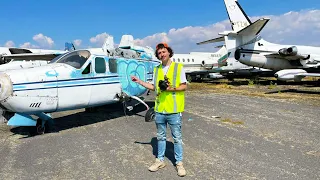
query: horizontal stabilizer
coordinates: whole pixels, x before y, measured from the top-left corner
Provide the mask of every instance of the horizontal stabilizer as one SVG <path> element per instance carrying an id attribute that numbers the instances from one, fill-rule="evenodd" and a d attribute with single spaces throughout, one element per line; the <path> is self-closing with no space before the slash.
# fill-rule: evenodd
<path id="1" fill-rule="evenodd" d="M 24 54 L 19 54 L 7 55 L 3 55 L 1 56 L 7 59 L 22 60 L 45 60 L 49 61 L 58 56 L 64 53 L 26 53 Z"/>
<path id="2" fill-rule="evenodd" d="M 207 44 L 211 43 L 220 42 L 224 41 L 224 37 L 220 37 L 213 39 L 201 42 L 197 43 L 197 45 Z"/>
<path id="3" fill-rule="evenodd" d="M 224 45 L 220 45 L 215 47 L 216 48 L 221 48 L 225 46 L 225 43 Z"/>
<path id="4" fill-rule="evenodd" d="M 258 35 L 260 32 L 264 27 L 270 19 L 266 18 L 261 18 L 263 19 L 260 19 L 256 21 L 248 26 L 241 30 L 237 33 L 238 35 L 249 36 L 251 35 L 254 36 Z"/>

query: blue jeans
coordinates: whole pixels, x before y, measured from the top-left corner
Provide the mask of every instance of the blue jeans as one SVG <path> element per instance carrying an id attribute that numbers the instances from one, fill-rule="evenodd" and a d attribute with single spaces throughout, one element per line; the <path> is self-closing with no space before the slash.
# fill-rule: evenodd
<path id="1" fill-rule="evenodd" d="M 167 125 L 168 123 L 171 130 L 171 133 L 174 140 L 174 152 L 176 163 L 178 163 L 182 161 L 183 157 L 182 136 L 181 129 L 181 123 L 182 116 L 181 118 L 181 113 L 170 114 L 166 114 L 158 113 L 156 111 L 155 121 L 157 129 L 158 150 L 158 157 L 156 157 L 162 161 L 164 160 L 164 159 L 166 147 L 166 133 Z"/>

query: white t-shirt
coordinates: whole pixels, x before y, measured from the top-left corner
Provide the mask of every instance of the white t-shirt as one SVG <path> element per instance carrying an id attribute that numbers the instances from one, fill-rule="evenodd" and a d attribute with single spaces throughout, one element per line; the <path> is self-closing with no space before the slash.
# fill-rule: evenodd
<path id="1" fill-rule="evenodd" d="M 180 75 L 180 83 L 185 83 L 187 82 L 186 75 L 184 68 L 182 67 Z M 168 70 L 169 70 L 170 66 L 172 63 L 171 61 L 170 65 L 166 66 L 163 66 L 162 64 L 162 69 L 164 74 L 166 75 Z M 153 78 L 152 82 L 149 83 L 154 84 L 155 76 L 153 76 Z"/>

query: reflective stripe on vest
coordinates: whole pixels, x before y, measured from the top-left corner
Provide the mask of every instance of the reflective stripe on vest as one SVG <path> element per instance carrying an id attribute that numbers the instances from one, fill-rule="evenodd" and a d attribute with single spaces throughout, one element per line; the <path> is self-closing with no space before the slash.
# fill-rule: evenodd
<path id="1" fill-rule="evenodd" d="M 178 87 L 176 85 L 176 81 L 178 68 L 178 64 L 177 63 L 173 64 L 176 66 L 174 66 L 173 81 L 173 86 L 174 88 Z M 174 110 L 172 111 L 177 112 L 177 105 L 176 92 L 173 92 L 172 95 L 174 102 Z"/>

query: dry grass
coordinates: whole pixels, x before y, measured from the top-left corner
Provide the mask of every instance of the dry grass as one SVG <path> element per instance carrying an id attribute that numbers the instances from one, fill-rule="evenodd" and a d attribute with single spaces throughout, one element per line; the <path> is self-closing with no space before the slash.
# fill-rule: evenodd
<path id="1" fill-rule="evenodd" d="M 242 121 L 235 121 L 228 118 L 221 120 L 221 122 L 230 124 L 235 125 L 242 125 L 245 123 Z"/>
<path id="2" fill-rule="evenodd" d="M 268 80 L 270 79 L 260 81 L 258 84 L 253 84 L 246 80 L 238 79 L 233 82 L 228 82 L 228 80 L 222 80 L 209 82 L 197 83 L 190 83 L 188 86 L 188 92 L 192 93 L 195 92 L 209 92 L 227 94 L 239 94 L 249 96 L 263 97 L 267 98 L 284 99 L 292 101 L 296 101 L 308 103 L 312 105 L 320 106 L 320 84 L 317 84 L 317 81 L 304 81 L 300 83 L 296 83 L 296 82 L 277 84 L 274 79 Z"/>

